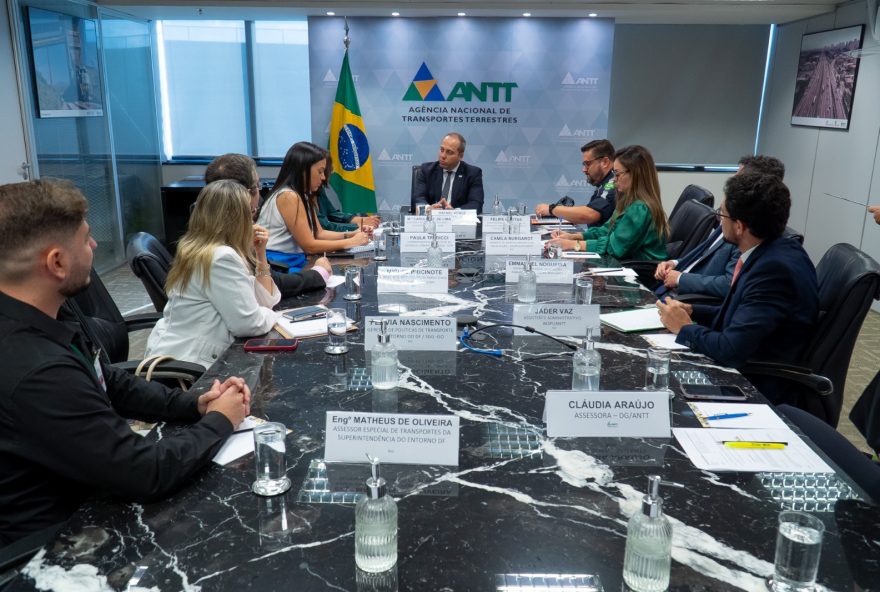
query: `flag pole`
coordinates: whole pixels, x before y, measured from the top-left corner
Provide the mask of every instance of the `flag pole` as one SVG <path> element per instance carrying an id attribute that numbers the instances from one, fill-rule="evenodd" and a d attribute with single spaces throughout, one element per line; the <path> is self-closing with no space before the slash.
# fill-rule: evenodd
<path id="1" fill-rule="evenodd" d="M 347 15 L 344 19 L 344 27 L 345 35 L 343 41 L 346 52 L 349 47 L 350 43 L 349 30 L 349 26 L 347 20 Z"/>

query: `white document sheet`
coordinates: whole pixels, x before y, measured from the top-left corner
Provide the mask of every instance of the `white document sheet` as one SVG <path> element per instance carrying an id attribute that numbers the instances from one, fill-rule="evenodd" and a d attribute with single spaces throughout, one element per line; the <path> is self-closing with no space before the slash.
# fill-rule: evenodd
<path id="1" fill-rule="evenodd" d="M 700 469 L 718 472 L 734 471 L 743 472 L 808 472 L 829 473 L 834 472 L 810 447 L 793 432 L 787 429 L 755 429 L 673 428 L 672 432 L 693 464 Z M 723 441 L 735 441 L 788 442 L 784 449 L 754 449 L 732 448 L 723 445 Z"/>
<path id="2" fill-rule="evenodd" d="M 690 349 L 685 346 L 677 343 L 676 342 L 677 335 L 670 333 L 652 333 L 639 335 L 653 347 L 674 350 Z"/>
<path id="3" fill-rule="evenodd" d="M 704 427 L 731 429 L 775 429 L 788 430 L 788 426 L 784 422 L 772 409 L 768 404 L 757 404 L 721 402 L 691 402 L 687 404 L 693 409 L 697 418 Z M 745 417 L 712 420 L 705 418 L 727 414 L 738 414 L 746 413 L 750 414 Z"/>
<path id="4" fill-rule="evenodd" d="M 326 288 L 334 288 L 345 283 L 345 277 L 340 275 L 331 275 L 326 282 Z"/>
<path id="5" fill-rule="evenodd" d="M 249 453 L 254 452 L 253 429 L 257 424 L 264 423 L 265 420 L 251 417 L 246 417 L 231 436 L 226 441 L 213 458 L 213 462 L 219 465 L 225 465 Z"/>
<path id="6" fill-rule="evenodd" d="M 609 326 L 623 332 L 627 332 L 662 329 L 664 327 L 660 319 L 659 310 L 653 306 L 648 308 L 642 308 L 619 312 L 604 314 L 600 314 L 600 321 Z"/>
<path id="7" fill-rule="evenodd" d="M 598 253 L 588 252 L 563 251 L 560 258 L 569 259 L 598 259 L 601 257 Z"/>

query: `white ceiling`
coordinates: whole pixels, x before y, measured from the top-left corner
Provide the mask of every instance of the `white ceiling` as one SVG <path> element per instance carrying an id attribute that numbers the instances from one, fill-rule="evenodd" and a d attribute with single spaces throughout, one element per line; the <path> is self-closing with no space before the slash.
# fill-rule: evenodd
<path id="1" fill-rule="evenodd" d="M 324 1 L 256 0 L 189 0 L 185 6 L 173 0 L 155 0 L 147 4 L 144 0 L 97 0 L 102 4 L 145 19 L 230 19 L 271 20 L 288 18 L 294 15 L 325 15 L 327 11 L 334 11 L 337 16 L 390 16 L 393 11 L 399 12 L 401 17 L 456 17 L 458 12 L 465 12 L 468 17 L 522 17 L 522 12 L 530 12 L 533 17 L 585 17 L 593 11 L 600 17 L 615 18 L 619 23 L 708 24 L 779 24 L 830 12 L 837 3 L 831 0 L 608 0 L 598 3 L 581 2 L 570 0 L 487 0 L 470 1 L 416 0 L 381 1 L 365 0 Z"/>

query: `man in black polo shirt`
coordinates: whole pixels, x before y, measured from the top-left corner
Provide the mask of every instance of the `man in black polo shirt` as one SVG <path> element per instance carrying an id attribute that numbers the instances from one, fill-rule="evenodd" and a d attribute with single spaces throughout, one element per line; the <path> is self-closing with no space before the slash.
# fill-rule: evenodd
<path id="1" fill-rule="evenodd" d="M 0 533 L 0 547 L 66 520 L 88 496 L 105 492 L 128 500 L 151 501 L 169 495 L 209 462 L 219 446 L 248 413 L 250 392 L 242 379 L 230 378 L 200 396 L 150 383 L 101 363 L 94 349 L 75 324 L 55 320 L 65 299 L 88 286 L 95 245 L 85 218 L 88 203 L 71 184 L 37 181 L 0 186 L 0 377 Z M 124 418 L 194 422 L 193 426 L 177 435 L 152 442 L 132 432 Z"/>
<path id="2" fill-rule="evenodd" d="M 535 211 L 538 216 L 556 216 L 574 224 L 584 224 L 595 226 L 604 224 L 614 212 L 616 203 L 616 192 L 612 168 L 612 161 L 615 151 L 613 145 L 606 139 L 592 141 L 581 147 L 582 157 L 582 169 L 590 184 L 596 188 L 587 204 L 582 206 L 574 205 L 570 206 L 543 203 L 536 206 Z"/>

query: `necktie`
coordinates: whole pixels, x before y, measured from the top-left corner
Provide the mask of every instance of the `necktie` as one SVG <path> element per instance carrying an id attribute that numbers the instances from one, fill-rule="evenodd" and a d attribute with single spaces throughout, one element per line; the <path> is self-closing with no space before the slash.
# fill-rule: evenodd
<path id="1" fill-rule="evenodd" d="M 737 261 L 732 277 L 731 286 L 735 283 L 740 273 L 743 266 L 743 260 L 741 256 Z"/>
<path id="2" fill-rule="evenodd" d="M 445 171 L 445 177 L 441 192 L 441 198 L 448 201 L 449 193 L 453 172 L 454 171 Z"/>

